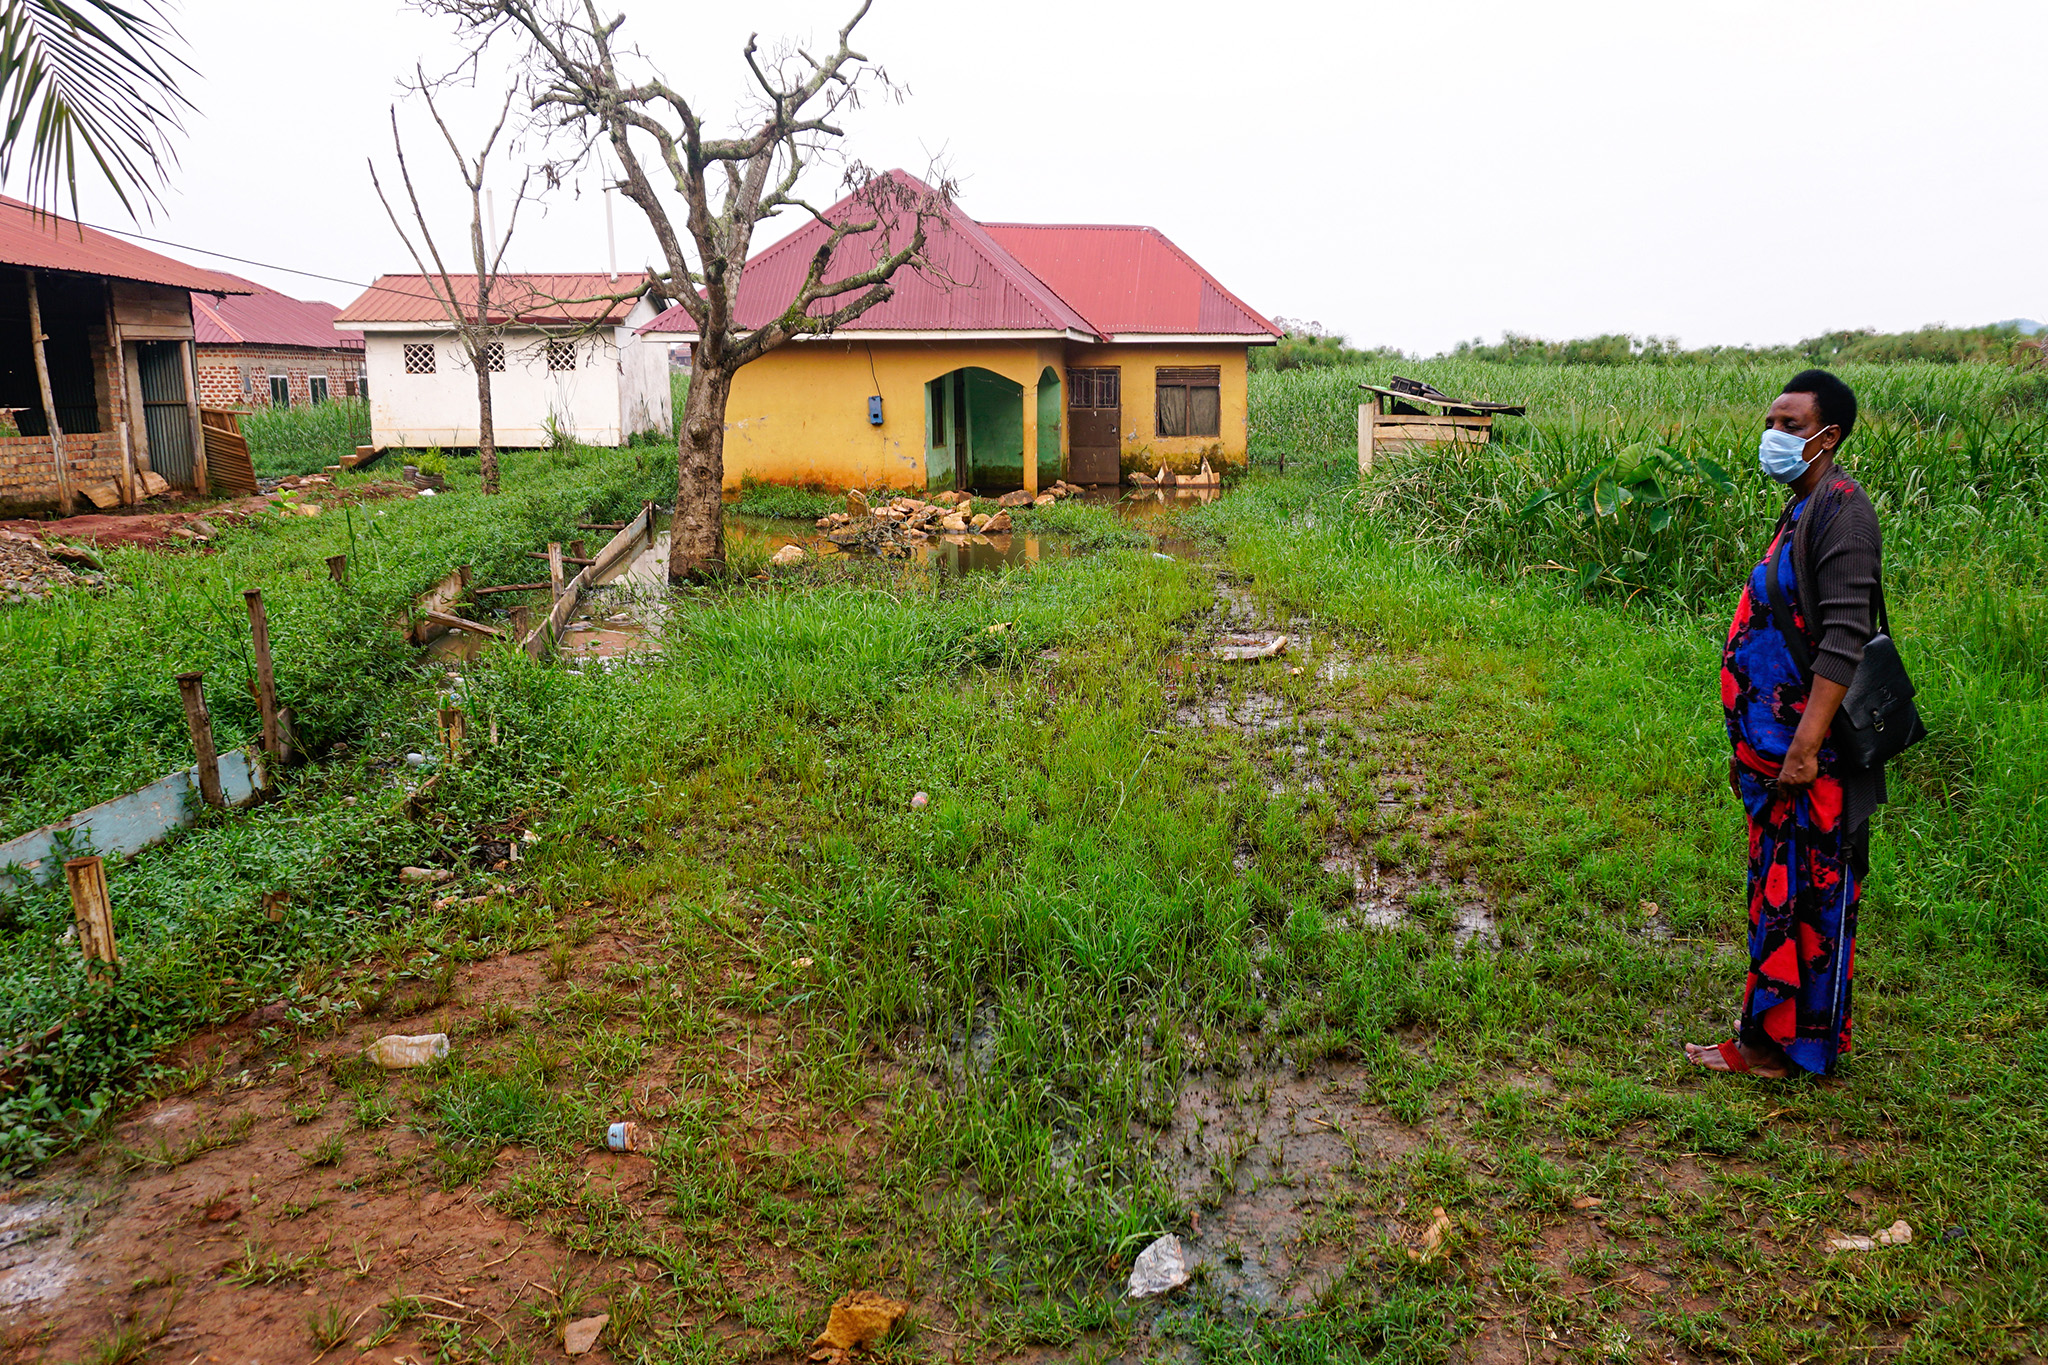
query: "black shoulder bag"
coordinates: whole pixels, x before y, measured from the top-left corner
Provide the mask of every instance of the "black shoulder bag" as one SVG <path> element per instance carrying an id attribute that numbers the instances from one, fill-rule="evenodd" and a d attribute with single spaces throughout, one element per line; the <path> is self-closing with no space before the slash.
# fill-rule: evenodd
<path id="1" fill-rule="evenodd" d="M 1913 703 L 1915 690 L 1891 635 L 1881 576 L 1876 587 L 1876 633 L 1866 643 L 1863 656 L 1832 725 L 1831 736 L 1844 763 L 1859 769 L 1873 770 L 1926 737 L 1927 731 Z M 1791 526 L 1781 522 L 1781 535 L 1773 540 L 1766 572 L 1766 585 L 1775 624 L 1810 689 L 1813 678 L 1810 650 L 1804 632 L 1799 629 L 1779 580 L 1779 552 L 1783 536 L 1792 534 Z"/>

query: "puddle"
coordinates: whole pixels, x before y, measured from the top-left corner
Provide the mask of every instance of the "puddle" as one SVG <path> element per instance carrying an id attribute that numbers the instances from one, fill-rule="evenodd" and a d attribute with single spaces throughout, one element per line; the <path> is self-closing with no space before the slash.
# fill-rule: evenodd
<path id="1" fill-rule="evenodd" d="M 1290 1069 L 1232 1077 L 1196 1073 L 1186 1078 L 1170 1125 L 1155 1147 L 1162 1169 L 1192 1211 L 1189 1228 L 1180 1232 L 1204 1292 L 1218 1295 L 1227 1306 L 1249 1308 L 1306 1303 L 1331 1282 L 1381 1220 L 1370 1212 L 1354 1212 L 1363 1179 L 1384 1163 L 1418 1147 L 1420 1136 L 1364 1097 L 1370 1073 L 1359 1063 L 1336 1063 L 1303 1077 Z M 1402 1232 L 1395 1220 L 1384 1220 L 1387 1232 Z"/>
<path id="2" fill-rule="evenodd" d="M 80 1270 L 63 1232 L 63 1205 L 55 1200 L 32 1200 L 0 1207 L 0 1312 L 12 1312 L 59 1298 Z"/>
<path id="3" fill-rule="evenodd" d="M 986 536 L 972 533 L 940 534 L 920 544 L 890 547 L 896 552 L 882 557 L 861 550 L 841 548 L 810 524 L 792 520 L 726 513 L 727 535 L 737 532 L 763 542 L 770 553 L 793 544 L 822 559 L 837 557 L 883 559 L 954 574 L 994 571 L 1072 554 L 1070 538 L 1041 534 L 1013 533 Z M 658 561 L 665 565 L 668 541 L 665 533 L 657 539 Z"/>

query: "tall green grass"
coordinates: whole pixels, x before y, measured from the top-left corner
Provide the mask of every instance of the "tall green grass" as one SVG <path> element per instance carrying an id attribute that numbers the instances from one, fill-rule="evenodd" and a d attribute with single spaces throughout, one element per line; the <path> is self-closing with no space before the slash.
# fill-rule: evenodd
<path id="1" fill-rule="evenodd" d="M 368 403 L 360 399 L 337 398 L 318 404 L 264 408 L 241 416 L 240 428 L 248 443 L 256 473 L 264 478 L 318 472 L 371 440 Z"/>
<path id="2" fill-rule="evenodd" d="M 1368 478 L 1356 471 L 1356 383 L 1378 372 L 1302 371 L 1255 376 L 1251 420 L 1266 455 L 1288 454 L 1292 518 L 1323 595 L 1363 590 L 1351 578 L 1373 560 L 1356 549 L 1388 535 L 1442 564 L 1446 575 L 1474 572 L 1512 592 L 1458 627 L 1503 642 L 1569 641 L 1567 670 L 1680 668 L 1687 688 L 1612 717 L 1616 730 L 1669 729 L 1701 736 L 1706 755 L 1718 744 L 1717 647 L 1741 581 L 1759 557 L 1786 494 L 1757 470 L 1753 452 L 1763 413 L 1791 367 L 1520 367 L 1451 360 L 1405 370 L 1456 396 L 1527 402 L 1527 417 L 1501 420 L 1491 446 L 1380 457 Z M 1878 826 L 1897 871 L 1889 880 L 1925 935 L 1962 934 L 2048 967 L 2048 897 L 2030 870 L 2048 859 L 2048 579 L 2048 422 L 2001 409 L 2011 372 L 1994 365 L 1843 366 L 1862 408 L 1843 460 L 1870 493 L 1882 523 L 1890 614 L 1935 736 L 1892 767 L 1892 803 Z M 1624 514 L 1590 524 L 1555 506 L 1529 518 L 1518 514 L 1534 495 L 1632 447 L 1660 445 L 1721 461 L 1736 481 L 1733 496 L 1702 498 L 1661 533 Z M 1594 584 L 1595 616 L 1577 615 L 1576 564 L 1596 534 L 1611 557 L 1634 552 L 1662 570 L 1645 588 Z M 1621 636 L 1594 633 L 1605 612 L 1658 645 L 1640 654 Z M 1274 533 L 1241 504 L 1232 523 L 1264 545 Z M 1308 561 L 1290 551 L 1273 572 L 1308 573 Z"/>

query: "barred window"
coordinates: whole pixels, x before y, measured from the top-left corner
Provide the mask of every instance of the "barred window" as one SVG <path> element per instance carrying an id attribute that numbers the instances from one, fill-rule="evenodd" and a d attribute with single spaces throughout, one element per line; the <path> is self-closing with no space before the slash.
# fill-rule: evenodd
<path id="1" fill-rule="evenodd" d="M 505 371 L 505 350 L 503 341 L 488 341 L 483 344 L 483 358 L 486 371 L 494 373 Z"/>
<path id="2" fill-rule="evenodd" d="M 436 373 L 435 345 L 431 343 L 404 343 L 403 350 L 405 372 L 410 375 L 424 375 Z"/>
<path id="3" fill-rule="evenodd" d="M 1158 437 L 1220 435 L 1220 366 L 1203 367 L 1159 367 L 1156 371 L 1156 424 Z"/>
<path id="4" fill-rule="evenodd" d="M 576 368 L 575 346 L 573 341 L 565 340 L 549 340 L 546 351 L 548 369 L 555 372 L 572 371 Z"/>
<path id="5" fill-rule="evenodd" d="M 1075 408 L 1111 408 L 1120 406 L 1120 367 L 1076 368 L 1068 371 L 1070 391 L 1069 406 Z"/>

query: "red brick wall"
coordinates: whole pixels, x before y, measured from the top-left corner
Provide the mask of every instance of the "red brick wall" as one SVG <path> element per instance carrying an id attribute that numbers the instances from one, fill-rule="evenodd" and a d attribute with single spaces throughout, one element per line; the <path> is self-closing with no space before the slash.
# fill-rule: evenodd
<path id="1" fill-rule="evenodd" d="M 0 437 L 0 505 L 23 506 L 54 504 L 58 497 L 50 445 L 47 437 Z M 74 492 L 92 485 L 119 482 L 123 457 L 117 433 L 66 435 L 63 440 L 67 468 Z"/>
<path id="2" fill-rule="evenodd" d="M 269 376 L 286 375 L 293 405 L 310 402 L 309 376 L 319 374 L 327 375 L 330 398 L 354 396 L 363 368 L 361 351 L 322 351 L 305 349 L 199 345 L 196 360 L 201 405 L 212 407 L 268 406 L 271 402 Z"/>

